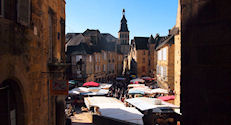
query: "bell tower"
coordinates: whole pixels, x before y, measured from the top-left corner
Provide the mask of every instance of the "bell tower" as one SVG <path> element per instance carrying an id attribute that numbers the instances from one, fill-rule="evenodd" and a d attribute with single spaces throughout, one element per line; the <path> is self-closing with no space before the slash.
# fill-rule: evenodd
<path id="1" fill-rule="evenodd" d="M 123 9 L 122 13 L 122 17 L 120 25 L 120 29 L 118 33 L 118 37 L 119 39 L 118 44 L 121 45 L 121 52 L 124 54 L 128 54 L 129 50 L 129 32 L 127 24 L 127 21 L 125 17 L 125 9 Z"/>

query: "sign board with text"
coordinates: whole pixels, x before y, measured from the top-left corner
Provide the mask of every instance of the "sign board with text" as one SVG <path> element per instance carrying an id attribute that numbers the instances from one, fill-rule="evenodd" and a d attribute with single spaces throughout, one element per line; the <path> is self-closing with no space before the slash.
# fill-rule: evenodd
<path id="1" fill-rule="evenodd" d="M 68 89 L 69 91 L 68 87 L 69 89 L 68 85 L 68 81 L 66 80 L 50 80 L 50 91 L 52 95 L 68 95 Z"/>

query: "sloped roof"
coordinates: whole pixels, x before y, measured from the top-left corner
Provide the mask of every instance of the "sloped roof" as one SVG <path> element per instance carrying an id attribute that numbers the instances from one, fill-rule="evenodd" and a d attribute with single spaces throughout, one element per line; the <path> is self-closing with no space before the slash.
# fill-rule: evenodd
<path id="1" fill-rule="evenodd" d="M 162 47 L 166 44 L 174 44 L 174 37 L 177 33 L 178 35 L 179 29 L 175 27 L 173 27 L 170 31 L 168 36 L 164 37 L 161 38 L 157 36 L 155 39 L 156 39 L 157 43 L 155 47 L 156 50 L 160 49 Z"/>
<path id="2" fill-rule="evenodd" d="M 121 20 L 121 23 L 119 32 L 129 32 L 127 25 L 127 21 L 125 17 L 125 16 L 124 14 Z"/>
<path id="3" fill-rule="evenodd" d="M 136 46 L 136 50 L 140 50 L 144 49 L 148 50 L 148 41 L 149 37 L 134 37 L 134 41 Z"/>
<path id="4" fill-rule="evenodd" d="M 70 54 L 75 52 L 79 52 L 88 54 L 92 54 L 93 52 L 93 51 L 92 47 L 88 45 L 85 43 L 80 43 L 79 45 L 67 46 L 67 54 Z"/>

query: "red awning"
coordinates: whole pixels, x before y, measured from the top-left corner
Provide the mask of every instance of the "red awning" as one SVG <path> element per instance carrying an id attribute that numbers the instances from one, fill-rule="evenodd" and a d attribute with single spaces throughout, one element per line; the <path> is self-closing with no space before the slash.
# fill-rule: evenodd
<path id="1" fill-rule="evenodd" d="M 174 100 L 175 98 L 175 96 L 161 96 L 163 97 L 158 97 L 158 99 L 160 99 L 164 101 Z"/>
<path id="2" fill-rule="evenodd" d="M 98 87 L 100 84 L 92 81 L 91 82 L 87 82 L 82 85 L 85 86 L 89 86 L 94 87 Z"/>

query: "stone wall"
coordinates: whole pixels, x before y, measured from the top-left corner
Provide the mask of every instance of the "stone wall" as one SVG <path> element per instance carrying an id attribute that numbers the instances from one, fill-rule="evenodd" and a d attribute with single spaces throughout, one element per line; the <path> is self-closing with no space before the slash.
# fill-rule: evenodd
<path id="1" fill-rule="evenodd" d="M 231 124 L 230 116 L 231 110 L 230 108 L 231 104 L 230 97 L 231 99 L 231 90 L 230 92 L 231 84 L 230 85 L 231 77 L 231 66 L 230 68 L 231 60 L 231 44 L 230 40 L 231 32 L 231 14 L 230 0 L 224 0 L 220 1 L 216 0 L 181 0 L 182 13 L 181 14 L 182 18 L 182 22 L 181 63 L 181 111 L 183 116 L 182 125 L 227 125 Z"/>
<path id="2" fill-rule="evenodd" d="M 0 60 L 1 63 L 0 68 L 0 84 L 4 81 L 8 79 L 15 80 L 19 85 L 22 93 L 24 105 L 25 113 L 21 113 L 25 119 L 25 125 L 56 125 L 55 96 L 49 95 L 48 83 L 50 79 L 48 65 L 48 46 L 49 41 L 48 32 L 48 11 L 50 7 L 55 13 L 55 19 L 54 42 L 56 45 L 54 49 L 54 56 L 61 62 L 61 50 L 65 48 L 62 45 L 61 36 L 66 34 L 60 34 L 61 30 L 60 23 L 60 18 L 63 18 L 65 21 L 65 2 L 62 0 L 56 1 L 58 0 L 31 0 L 31 17 L 29 26 L 24 26 L 14 22 L 17 20 L 11 20 L 3 18 L 0 18 Z"/>
<path id="3" fill-rule="evenodd" d="M 137 58 L 136 56 L 137 60 L 137 75 L 138 77 L 145 76 L 149 75 L 149 68 L 148 61 L 149 59 L 148 56 L 149 58 L 148 54 L 148 50 L 136 50 L 136 54 Z M 145 71 L 143 73 L 143 66 L 144 68 Z M 144 63 L 143 61 L 144 58 Z"/>
<path id="4" fill-rule="evenodd" d="M 167 77 L 166 75 L 167 79 L 166 80 L 161 78 L 158 74 L 157 76 L 157 79 L 158 83 L 161 87 L 165 89 L 169 89 L 170 86 L 170 89 L 174 89 L 174 48 L 175 48 L 174 44 L 170 45 L 169 44 L 165 44 L 164 46 L 159 49 L 161 49 L 166 48 L 167 50 L 166 56 L 166 60 L 157 60 L 157 64 L 158 66 L 167 67 Z M 157 53 L 159 51 L 158 49 Z"/>

